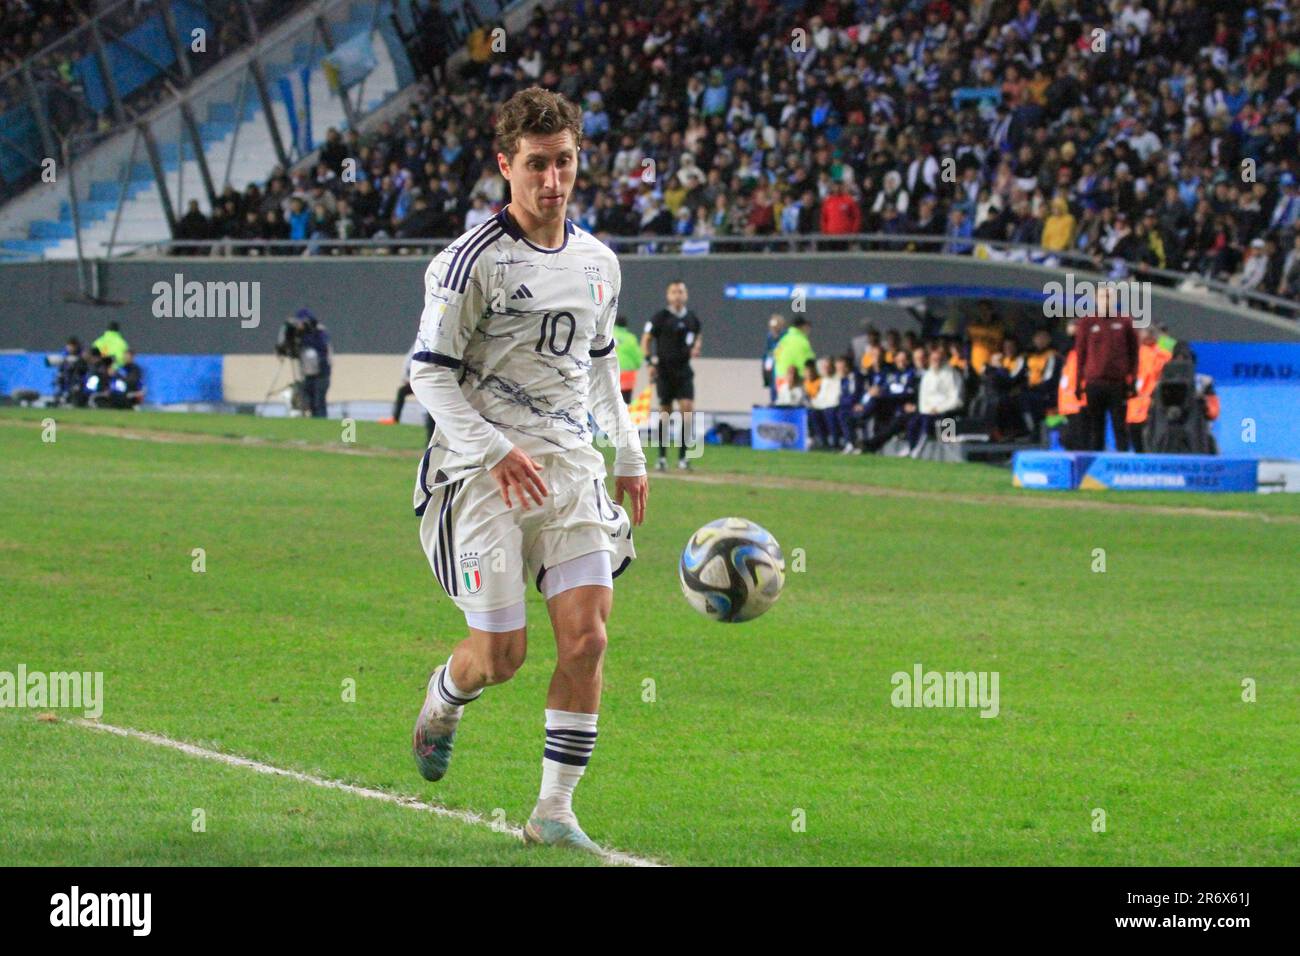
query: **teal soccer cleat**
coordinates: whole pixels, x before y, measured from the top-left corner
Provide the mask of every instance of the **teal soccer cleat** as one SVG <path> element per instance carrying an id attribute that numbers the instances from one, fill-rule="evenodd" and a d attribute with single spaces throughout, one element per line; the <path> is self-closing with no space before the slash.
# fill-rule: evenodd
<path id="1" fill-rule="evenodd" d="M 573 817 L 570 821 L 539 818 L 534 814 L 524 828 L 524 841 L 530 844 L 569 847 L 597 854 L 604 852 L 581 829 Z"/>
<path id="2" fill-rule="evenodd" d="M 446 774 L 450 761 L 457 727 L 463 711 L 463 707 L 448 709 L 436 694 L 435 688 L 445 664 L 436 669 L 429 682 L 424 704 L 416 721 L 413 733 L 413 752 L 420 775 L 430 782 L 437 782 Z"/>

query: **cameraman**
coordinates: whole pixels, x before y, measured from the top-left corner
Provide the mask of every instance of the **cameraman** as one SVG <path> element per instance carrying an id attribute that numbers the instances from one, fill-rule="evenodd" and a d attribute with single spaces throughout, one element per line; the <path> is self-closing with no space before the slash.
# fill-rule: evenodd
<path id="1" fill-rule="evenodd" d="M 134 353 L 128 349 L 124 354 L 124 363 L 115 370 L 109 385 L 109 395 L 107 401 L 100 404 L 120 409 L 134 409 L 142 403 L 145 392 L 143 370 L 135 360 Z"/>
<path id="2" fill-rule="evenodd" d="M 329 385 L 331 369 L 331 356 L 329 336 L 325 328 L 308 308 L 298 310 L 295 316 L 299 327 L 298 342 L 298 356 L 301 364 L 304 380 L 303 388 L 305 400 L 313 417 L 327 417 L 326 395 Z"/>
<path id="3" fill-rule="evenodd" d="M 107 404 L 114 374 L 113 359 L 110 355 L 101 354 L 99 348 L 91 346 L 88 361 L 88 371 L 82 387 L 73 402 L 80 407 L 102 407 Z"/>
<path id="4" fill-rule="evenodd" d="M 82 353 L 81 341 L 75 336 L 67 340 L 64 353 L 58 360 L 55 382 L 54 405 L 73 404 L 81 390 L 88 371 L 88 365 Z M 54 364 L 55 360 L 51 358 L 47 364 Z"/>

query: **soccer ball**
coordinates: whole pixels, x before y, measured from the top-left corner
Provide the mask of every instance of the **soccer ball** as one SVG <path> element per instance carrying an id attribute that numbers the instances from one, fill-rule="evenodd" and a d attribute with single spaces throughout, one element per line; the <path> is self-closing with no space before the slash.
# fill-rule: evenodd
<path id="1" fill-rule="evenodd" d="M 752 620 L 766 611 L 779 598 L 784 582 L 785 564 L 783 554 L 775 538 L 759 525 L 742 518 L 730 517 L 712 521 L 694 533 L 684 549 L 679 564 L 679 578 L 685 598 L 696 610 L 713 620 L 731 623 Z"/>

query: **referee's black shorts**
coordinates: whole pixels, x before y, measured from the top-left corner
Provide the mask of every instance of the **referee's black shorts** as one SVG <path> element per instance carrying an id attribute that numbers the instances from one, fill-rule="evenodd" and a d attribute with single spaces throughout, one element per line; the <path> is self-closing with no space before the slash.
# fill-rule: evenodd
<path id="1" fill-rule="evenodd" d="M 660 407 L 669 406 L 675 400 L 694 400 L 693 371 L 689 365 L 681 366 L 658 366 L 656 376 Z"/>

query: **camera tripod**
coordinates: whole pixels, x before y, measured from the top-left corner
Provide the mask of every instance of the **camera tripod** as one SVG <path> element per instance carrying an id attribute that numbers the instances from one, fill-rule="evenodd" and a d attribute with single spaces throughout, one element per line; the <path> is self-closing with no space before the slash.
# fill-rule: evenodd
<path id="1" fill-rule="evenodd" d="M 277 392 L 281 393 L 289 413 L 289 417 L 304 417 L 308 412 L 303 387 L 303 378 L 300 361 L 296 356 L 288 356 L 277 352 L 279 360 L 263 402 L 269 403 Z M 291 380 L 287 386 L 281 386 L 279 383 L 287 363 L 289 367 Z"/>

